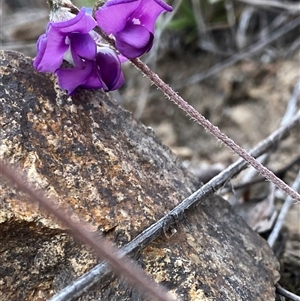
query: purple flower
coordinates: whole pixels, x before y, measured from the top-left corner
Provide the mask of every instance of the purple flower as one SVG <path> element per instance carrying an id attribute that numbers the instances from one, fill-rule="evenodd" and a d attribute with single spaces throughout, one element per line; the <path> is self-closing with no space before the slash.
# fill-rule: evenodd
<path id="1" fill-rule="evenodd" d="M 40 37 L 37 43 L 37 55 L 32 65 L 40 72 L 52 72 L 56 74 L 58 78 L 58 82 L 61 88 L 67 90 L 69 94 L 73 93 L 77 87 L 95 89 L 102 88 L 106 91 L 118 89 L 124 82 L 120 61 L 115 52 L 107 47 L 97 47 L 97 43 L 100 39 L 98 35 L 91 31 L 97 24 L 95 20 L 86 13 L 83 7 L 77 15 L 67 14 L 58 15 L 64 17 L 63 21 L 49 23 L 45 34 Z M 64 59 L 74 66 L 65 68 L 61 66 Z M 68 19 L 65 21 L 66 15 Z"/>
<path id="2" fill-rule="evenodd" d="M 62 63 L 65 53 L 70 49 L 72 53 L 78 53 L 78 55 L 84 59 L 93 59 L 96 54 L 96 44 L 93 39 L 88 33 L 97 25 L 94 19 L 90 16 L 85 14 L 85 9 L 83 8 L 75 17 L 66 21 L 58 22 L 49 22 L 47 28 L 46 33 L 39 37 L 37 44 L 37 55 L 32 65 L 40 72 L 54 72 Z"/>
<path id="3" fill-rule="evenodd" d="M 98 24 L 108 35 L 113 34 L 116 40 L 116 46 L 122 55 L 130 59 L 135 58 L 150 50 L 153 44 L 155 25 L 156 20 L 161 13 L 169 11 L 172 11 L 172 8 L 161 0 L 108 0 L 103 6 L 98 9 L 95 15 Z"/>
<path id="4" fill-rule="evenodd" d="M 61 88 L 67 90 L 69 94 L 72 94 L 75 89 L 79 86 L 83 88 L 94 89 L 103 88 L 104 91 L 111 91 L 120 88 L 124 83 L 124 79 L 119 58 L 113 50 L 107 47 L 101 47 L 97 53 L 94 60 L 91 61 L 87 60 L 83 62 L 75 55 L 73 56 L 79 60 L 75 64 L 75 68 L 58 68 L 55 73 L 58 77 L 58 82 Z"/>

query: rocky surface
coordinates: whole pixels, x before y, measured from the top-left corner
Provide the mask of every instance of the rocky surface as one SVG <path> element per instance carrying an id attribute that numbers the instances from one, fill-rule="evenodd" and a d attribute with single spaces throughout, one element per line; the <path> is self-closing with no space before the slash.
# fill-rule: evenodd
<path id="1" fill-rule="evenodd" d="M 119 246 L 123 246 L 177 205 L 183 199 L 197 189 L 198 184 L 194 177 L 185 170 L 176 158 L 155 136 L 152 130 L 133 119 L 130 113 L 124 110 L 107 95 L 100 91 L 80 91 L 70 98 L 57 87 L 55 79 L 51 76 L 35 72 L 32 67 L 32 60 L 17 53 L 1 51 L 0 59 L 0 158 L 23 169 L 29 182 L 56 199 L 59 207 L 71 206 L 76 213 L 75 219 L 80 219 L 90 224 L 90 230 L 113 241 Z M 160 237 L 139 253 L 136 260 L 158 282 L 164 285 L 182 300 L 275 300 L 274 284 L 278 281 L 278 263 L 265 241 L 249 228 L 242 219 L 235 215 L 228 204 L 218 196 L 212 196 L 185 215 L 184 220 L 175 227 L 172 236 Z M 73 241 L 68 231 L 46 213 L 40 211 L 37 205 L 24 203 L 24 196 L 0 181 L 0 300 L 45 300 L 96 264 L 97 260 L 89 249 Z M 136 291 L 117 278 L 106 285 L 100 283 L 79 300 L 143 300 Z"/>

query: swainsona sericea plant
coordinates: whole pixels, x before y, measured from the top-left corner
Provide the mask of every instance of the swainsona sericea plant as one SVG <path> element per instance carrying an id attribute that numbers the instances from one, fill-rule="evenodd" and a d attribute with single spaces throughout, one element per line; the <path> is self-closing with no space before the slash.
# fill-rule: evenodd
<path id="1" fill-rule="evenodd" d="M 173 10 L 170 6 L 160 0 L 107 0 L 95 13 L 96 21 L 91 14 L 91 9 L 82 8 L 78 10 L 69 0 L 53 0 L 49 2 L 52 9 L 50 15 L 50 21 L 44 34 L 40 36 L 37 42 L 37 54 L 32 66 L 41 72 L 50 72 L 56 74 L 59 86 L 70 94 L 74 93 L 78 87 L 90 89 L 102 89 L 106 91 L 116 90 L 122 86 L 124 81 L 121 65 L 125 58 L 131 59 L 136 58 L 149 51 L 152 47 L 156 20 L 161 13 Z M 93 30 L 98 25 L 106 34 L 115 39 L 116 51 Z M 63 65 L 63 60 L 68 61 L 69 65 Z"/>

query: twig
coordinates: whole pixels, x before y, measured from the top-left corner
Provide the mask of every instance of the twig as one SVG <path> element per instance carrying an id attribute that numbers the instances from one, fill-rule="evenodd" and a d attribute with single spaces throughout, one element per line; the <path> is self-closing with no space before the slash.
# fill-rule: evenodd
<path id="1" fill-rule="evenodd" d="M 89 245 L 94 249 L 100 258 L 106 260 L 112 268 L 119 276 L 123 276 L 135 286 L 139 291 L 152 297 L 156 300 L 167 301 L 174 301 L 174 299 L 169 297 L 167 292 L 163 287 L 156 284 L 151 278 L 146 275 L 144 271 L 128 258 L 123 257 L 121 253 L 114 248 L 107 240 L 100 236 L 96 237 L 86 230 L 88 228 L 86 224 L 74 222 L 70 217 L 72 214 L 66 212 L 56 207 L 54 201 L 47 198 L 43 193 L 36 191 L 18 175 L 21 174 L 12 167 L 7 165 L 2 161 L 0 159 L 0 173 L 7 179 L 11 186 L 16 186 L 17 189 L 27 194 L 31 200 L 37 202 L 52 215 L 56 217 L 66 226 L 73 231 L 73 232 L 80 240 Z"/>
<path id="2" fill-rule="evenodd" d="M 276 291 L 278 294 L 287 298 L 290 300 L 295 301 L 300 301 L 300 297 L 289 291 L 285 289 L 278 284 L 276 284 Z"/>
<path id="3" fill-rule="evenodd" d="M 244 160 L 240 159 L 238 161 L 230 166 L 203 186 L 197 191 L 184 200 L 176 207 L 166 215 L 158 221 L 145 230 L 120 250 L 123 255 L 127 255 L 140 252 L 140 251 L 170 228 L 174 223 L 184 216 L 184 212 L 197 205 L 204 199 L 219 189 L 229 180 L 236 175 L 242 170 L 247 167 L 247 163 Z M 50 301 L 69 301 L 79 297 L 96 283 L 100 281 L 108 275 L 109 273 L 108 265 L 105 263 L 101 263 L 79 278 L 55 295 Z M 300 124 L 300 112 L 290 120 L 290 122 L 281 127 L 258 144 L 250 153 L 253 157 L 258 157 L 269 149 L 274 147 L 286 137 L 291 129 Z"/>
<path id="4" fill-rule="evenodd" d="M 274 246 L 275 242 L 277 239 L 282 227 L 284 223 L 285 218 L 289 210 L 289 209 L 294 202 L 292 198 L 289 195 L 285 200 L 285 201 L 282 207 L 279 215 L 271 233 L 269 237 L 268 238 L 268 244 L 272 247 Z M 292 186 L 295 191 L 296 189 L 296 191 L 300 189 L 300 170 Z"/>
<path id="5" fill-rule="evenodd" d="M 217 74 L 221 71 L 237 62 L 250 56 L 263 49 L 267 45 L 273 42 L 290 31 L 296 28 L 300 23 L 300 16 L 299 18 L 294 19 L 285 25 L 281 27 L 271 35 L 267 38 L 260 40 L 251 46 L 243 52 L 235 54 L 222 62 L 213 66 L 213 67 L 206 71 L 194 75 L 190 77 L 186 80 L 176 85 L 174 85 L 174 89 L 177 90 L 189 85 L 195 84 L 200 82 L 212 76 Z"/>

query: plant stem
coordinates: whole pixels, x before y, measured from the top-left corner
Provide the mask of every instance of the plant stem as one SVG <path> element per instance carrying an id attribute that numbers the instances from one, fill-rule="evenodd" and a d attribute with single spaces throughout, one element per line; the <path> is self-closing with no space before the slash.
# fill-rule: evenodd
<path id="1" fill-rule="evenodd" d="M 250 155 L 241 147 L 221 131 L 202 115 L 193 107 L 189 104 L 178 94 L 144 63 L 140 59 L 136 58 L 131 60 L 132 64 L 151 80 L 166 96 L 169 100 L 173 102 L 197 123 L 203 127 L 218 140 L 223 143 L 237 154 L 260 173 L 264 177 L 271 182 L 281 190 L 300 203 L 300 195 L 284 182 L 276 176 L 276 175 Z M 111 44 L 115 49 L 115 41 L 106 34 L 98 25 L 94 30 L 103 38 Z"/>
<path id="2" fill-rule="evenodd" d="M 172 101 L 190 117 L 196 122 L 206 129 L 206 130 L 216 138 L 223 143 L 237 154 L 253 167 L 263 176 L 295 200 L 300 203 L 300 195 L 279 178 L 276 175 L 250 155 L 247 152 L 221 131 L 202 115 L 193 107 L 189 104 L 169 86 L 165 82 L 160 79 L 158 75 L 152 72 L 148 66 L 143 63 L 140 59 L 134 59 L 130 61 L 147 76 L 166 96 L 170 100 Z"/>

